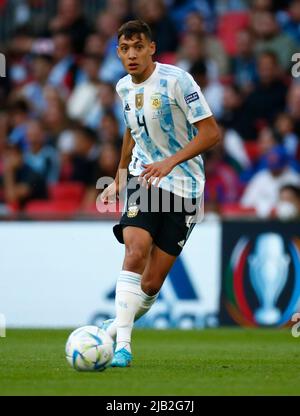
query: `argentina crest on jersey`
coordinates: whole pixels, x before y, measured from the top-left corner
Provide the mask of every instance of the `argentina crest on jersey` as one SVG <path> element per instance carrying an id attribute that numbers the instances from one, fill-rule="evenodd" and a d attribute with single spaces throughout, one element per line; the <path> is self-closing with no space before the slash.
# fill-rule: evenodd
<path id="1" fill-rule="evenodd" d="M 163 113 L 162 108 L 162 97 L 161 93 L 157 92 L 153 94 L 152 94 L 150 98 L 151 109 L 153 110 L 152 115 L 152 119 L 156 119 L 160 118 Z"/>
<path id="2" fill-rule="evenodd" d="M 157 110 L 161 108 L 162 106 L 162 101 L 161 94 L 159 93 L 154 93 L 156 94 L 152 94 L 151 99 L 151 105 L 152 109 Z"/>

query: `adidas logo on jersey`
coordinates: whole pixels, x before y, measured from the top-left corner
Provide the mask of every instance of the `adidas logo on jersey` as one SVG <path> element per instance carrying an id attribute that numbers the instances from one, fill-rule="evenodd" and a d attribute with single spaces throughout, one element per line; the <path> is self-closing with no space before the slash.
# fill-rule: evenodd
<path id="1" fill-rule="evenodd" d="M 131 111 L 131 109 L 128 103 L 127 103 L 125 107 L 125 111 Z"/>
<path id="2" fill-rule="evenodd" d="M 181 240 L 183 241 L 178 242 L 178 244 L 182 249 L 185 243 L 185 240 Z"/>

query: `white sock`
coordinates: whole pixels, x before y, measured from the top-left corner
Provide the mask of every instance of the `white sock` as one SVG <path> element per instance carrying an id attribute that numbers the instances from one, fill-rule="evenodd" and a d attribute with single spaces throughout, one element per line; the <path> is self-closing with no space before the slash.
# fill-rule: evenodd
<path id="1" fill-rule="evenodd" d="M 117 341 L 116 351 L 125 348 L 131 353 L 131 337 L 134 320 L 136 313 L 139 309 L 141 302 L 140 289 L 141 275 L 133 272 L 125 271 L 121 271 L 116 287 L 116 295 L 115 299 L 116 311 L 116 317 L 115 322 L 117 330 L 116 343 Z"/>
<path id="2" fill-rule="evenodd" d="M 140 289 L 140 304 L 138 309 L 135 314 L 134 321 L 136 321 L 149 311 L 152 306 L 156 300 L 159 294 L 159 293 L 153 296 L 149 296 L 142 291 L 141 286 Z M 108 326 L 107 331 L 112 338 L 115 339 L 117 332 L 117 321 L 116 319 Z"/>
<path id="3" fill-rule="evenodd" d="M 142 289 L 140 289 L 140 295 L 142 299 L 142 301 L 138 310 L 136 313 L 135 317 L 135 321 L 136 321 L 149 311 L 152 306 L 155 302 L 159 294 L 158 292 L 155 296 L 150 296 L 144 293 Z"/>

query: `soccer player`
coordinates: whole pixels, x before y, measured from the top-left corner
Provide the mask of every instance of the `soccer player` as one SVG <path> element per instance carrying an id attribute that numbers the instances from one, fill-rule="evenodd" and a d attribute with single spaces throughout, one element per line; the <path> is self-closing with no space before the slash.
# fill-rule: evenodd
<path id="1" fill-rule="evenodd" d="M 180 253 L 194 226 L 203 193 L 205 178 L 201 154 L 219 142 L 219 131 L 214 118 L 198 86 L 191 75 L 177 67 L 153 62 L 153 56 L 156 51 L 149 26 L 142 21 L 134 20 L 124 24 L 118 31 L 118 55 L 128 74 L 118 82 L 116 89 L 123 103 L 124 115 L 126 126 L 118 172 L 128 170 L 127 187 L 127 200 L 122 218 L 114 228 L 114 233 L 118 241 L 125 244 L 125 256 L 122 269 L 116 285 L 116 319 L 103 322 L 103 327 L 112 337 L 116 337 L 116 347 L 112 367 L 129 367 L 132 361 L 131 336 L 134 322 L 149 310 L 155 301 L 162 285 L 176 258 Z M 117 174 L 115 181 L 104 190 L 101 196 L 102 202 L 109 203 L 120 193 L 125 184 L 120 179 L 121 175 Z M 140 192 L 140 202 L 133 198 L 136 191 Z M 169 208 L 164 210 L 164 201 L 169 199 Z M 149 198 L 145 208 L 142 203 Z M 152 209 L 152 202 L 156 208 Z"/>

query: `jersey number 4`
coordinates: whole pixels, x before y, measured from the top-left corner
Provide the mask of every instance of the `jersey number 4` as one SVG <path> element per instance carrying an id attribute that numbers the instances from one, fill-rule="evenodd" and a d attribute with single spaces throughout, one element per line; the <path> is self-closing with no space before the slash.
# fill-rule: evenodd
<path id="1" fill-rule="evenodd" d="M 145 118 L 144 114 L 142 117 L 139 115 L 137 115 L 137 122 L 139 126 L 140 127 L 144 127 L 146 133 L 149 138 L 149 134 Z"/>

